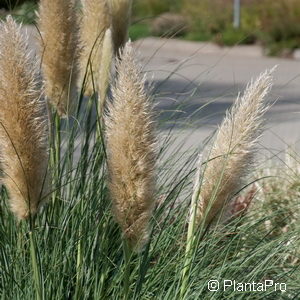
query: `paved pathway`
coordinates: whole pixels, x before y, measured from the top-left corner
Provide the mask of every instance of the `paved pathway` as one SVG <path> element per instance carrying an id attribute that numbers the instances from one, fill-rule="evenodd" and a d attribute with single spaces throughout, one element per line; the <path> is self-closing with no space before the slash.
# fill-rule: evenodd
<path id="1" fill-rule="evenodd" d="M 212 44 L 150 38 L 135 42 L 135 46 L 139 50 L 141 59 L 147 73 L 149 81 L 153 82 L 153 88 L 156 93 L 157 109 L 159 113 L 160 129 L 162 134 L 168 133 L 176 118 L 177 122 L 172 132 L 178 136 L 180 141 L 186 138 L 184 149 L 196 149 L 216 128 L 221 122 L 225 112 L 231 105 L 237 94 L 243 90 L 248 82 L 266 69 L 278 65 L 277 69 L 274 74 L 275 82 L 269 101 L 276 102 L 266 115 L 266 130 L 262 140 L 261 148 L 269 148 L 268 155 L 275 155 L 283 150 L 289 145 L 295 144 L 299 149 L 300 129 L 300 61 L 296 60 L 264 57 L 260 47 L 250 46 L 238 46 L 231 48 L 221 48 Z M 34 48 L 33 28 L 29 26 L 30 40 Z"/>
<path id="2" fill-rule="evenodd" d="M 274 104 L 266 115 L 266 131 L 262 140 L 262 146 L 272 150 L 272 155 L 281 151 L 289 145 L 298 144 L 300 136 L 300 61 L 295 60 L 264 57 L 259 47 L 240 46 L 232 48 L 220 48 L 214 45 L 170 40 L 160 40 L 150 38 L 136 43 L 143 61 L 146 65 L 145 69 L 148 73 L 148 77 L 153 78 L 155 90 L 160 94 L 157 98 L 159 111 L 164 111 L 160 118 L 181 118 L 174 130 L 182 139 L 185 134 L 190 135 L 185 144 L 187 148 L 204 140 L 220 124 L 225 112 L 230 106 L 239 92 L 243 91 L 247 83 L 266 69 L 278 65 L 274 75 L 275 80 L 273 88 L 268 100 Z M 167 130 L 169 126 L 164 125 L 161 130 Z"/>

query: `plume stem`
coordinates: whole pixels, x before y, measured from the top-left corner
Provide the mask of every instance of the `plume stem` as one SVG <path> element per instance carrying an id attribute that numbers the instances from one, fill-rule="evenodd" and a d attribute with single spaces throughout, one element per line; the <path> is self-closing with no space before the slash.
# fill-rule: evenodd
<path id="1" fill-rule="evenodd" d="M 124 263 L 124 274 L 123 278 L 124 294 L 124 300 L 127 300 L 131 298 L 129 298 L 130 292 L 130 279 L 131 269 L 130 265 L 131 263 L 132 251 L 126 239 L 124 237 L 123 239 L 123 245 Z"/>
<path id="2" fill-rule="evenodd" d="M 43 300 L 45 299 L 45 295 L 43 279 L 43 275 L 41 271 L 40 264 L 41 263 L 39 259 L 37 248 L 37 245 L 35 237 L 34 230 L 33 230 L 29 232 L 30 246 L 30 252 L 31 262 L 33 270 L 33 276 L 36 292 L 36 299 L 39 300 Z"/>
<path id="3" fill-rule="evenodd" d="M 200 191 L 201 185 L 201 175 L 202 159 L 202 155 L 199 155 L 198 161 L 193 192 L 190 205 L 187 236 L 185 255 L 184 262 L 184 267 L 182 271 L 181 283 L 180 298 L 183 299 L 186 292 L 188 281 L 190 268 L 192 261 L 192 251 L 194 247 L 195 243 L 195 230 L 196 226 L 197 208 Z"/>

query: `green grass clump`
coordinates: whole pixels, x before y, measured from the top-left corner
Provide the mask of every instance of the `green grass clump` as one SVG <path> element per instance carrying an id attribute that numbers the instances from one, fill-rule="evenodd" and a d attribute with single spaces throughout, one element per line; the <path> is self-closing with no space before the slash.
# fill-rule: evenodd
<path id="1" fill-rule="evenodd" d="M 60 175 L 55 179 L 57 188 L 51 201 L 37 218 L 32 229 L 27 222 L 17 223 L 6 207 L 2 205 L 0 227 L 1 236 L 0 259 L 0 289 L 2 299 L 123 299 L 123 280 L 124 264 L 120 232 L 111 215 L 110 203 L 108 198 L 105 175 L 101 170 L 105 169 L 104 151 L 101 144 L 92 142 L 94 138 L 87 130 L 81 138 L 83 142 L 78 160 L 78 165 L 74 166 L 71 158 L 75 156 L 75 129 L 72 134 L 64 140 L 68 149 L 62 157 Z M 276 234 L 272 234 L 281 227 L 281 223 L 272 222 L 281 211 L 267 213 L 268 209 L 253 210 L 247 215 L 234 220 L 220 228 L 215 227 L 197 234 L 197 242 L 193 249 L 193 256 L 185 299 L 289 299 L 298 296 L 300 279 L 299 263 L 299 222 L 287 231 Z M 184 299 L 179 297 L 181 280 L 180 275 L 183 267 L 185 244 L 185 224 L 189 194 L 185 197 L 180 205 L 176 207 L 172 206 L 185 192 L 191 189 L 189 181 L 193 167 L 192 161 L 188 161 L 185 167 L 176 170 L 180 176 L 165 173 L 162 167 L 160 173 L 162 184 L 168 175 L 173 182 L 160 187 L 158 191 L 158 197 L 163 195 L 166 200 L 161 206 L 157 207 L 152 221 L 153 225 L 151 240 L 142 253 L 132 255 L 130 262 L 130 299 Z M 260 293 L 246 292 L 242 293 L 229 289 L 225 291 L 210 292 L 207 287 L 208 281 L 213 279 L 223 280 L 228 279 L 243 282 L 262 282 L 269 280 L 287 283 L 287 291 L 283 293 L 271 289 Z M 2 188 L 1 203 L 6 203 L 7 197 L 6 192 Z M 287 203 L 284 209 L 296 209 Z M 270 221 L 273 226 L 265 227 Z M 91 151 L 86 151 L 89 143 Z"/>
<path id="2" fill-rule="evenodd" d="M 205 230 L 196 231 L 185 294 L 180 296 L 181 275 L 185 260 L 186 230 L 186 222 L 191 196 L 196 156 L 180 150 L 180 146 L 170 155 L 168 149 L 172 147 L 171 136 L 167 136 L 160 145 L 157 197 L 158 201 L 152 220 L 150 239 L 141 253 L 131 255 L 129 265 L 129 299 L 285 299 L 298 298 L 300 282 L 300 246 L 299 242 L 300 226 L 299 220 L 291 221 L 289 211 L 299 211 L 297 175 L 292 183 L 287 176 L 286 184 L 281 191 L 273 178 L 262 179 L 256 182 L 261 187 L 253 200 L 253 205 L 246 214 Z M 91 98 L 87 103 L 81 98 L 79 105 L 81 112 L 78 122 L 64 121 L 56 124 L 56 132 L 62 134 L 53 148 L 52 157 L 60 160 L 55 162 L 52 197 L 49 203 L 31 224 L 25 221 L 18 223 L 7 207 L 7 194 L 5 188 L 1 188 L 0 251 L 0 292 L 3 299 L 123 299 L 123 281 L 126 264 L 123 255 L 121 233 L 112 216 L 107 186 L 105 146 L 95 133 L 96 123 L 92 113 L 96 107 L 95 98 Z M 262 292 L 240 292 L 229 289 L 210 292 L 207 286 L 209 280 L 217 280 L 221 282 L 225 279 L 234 280 L 238 282 L 263 282 L 267 280 L 287 284 L 287 291 L 283 293 L 270 288 Z M 286 223 L 290 224 L 288 230 L 282 230 Z M 276 205 L 280 201 L 282 205 Z"/>

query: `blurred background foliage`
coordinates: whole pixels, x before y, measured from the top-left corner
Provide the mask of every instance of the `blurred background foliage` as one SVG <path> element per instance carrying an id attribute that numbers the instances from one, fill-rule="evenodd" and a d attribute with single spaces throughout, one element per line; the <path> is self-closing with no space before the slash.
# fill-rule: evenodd
<path id="1" fill-rule="evenodd" d="M 30 24 L 34 22 L 36 16 L 35 12 L 37 8 L 37 4 L 38 0 L 29 0 L 31 1 L 23 0 L 0 0 L 0 18 L 5 18 L 5 16 L 9 13 L 13 15 L 17 21 L 22 22 L 28 24 Z"/>
<path id="2" fill-rule="evenodd" d="M 151 35 L 169 37 L 177 37 L 190 40 L 203 41 L 212 41 L 222 45 L 251 44 L 258 44 L 263 45 L 267 55 L 274 55 L 289 56 L 293 50 L 300 47 L 300 0 L 241 0 L 241 25 L 239 29 L 233 28 L 233 0 L 133 0 L 133 23 L 130 30 L 131 39 L 137 39 Z M 25 1 L 27 0 L 0 0 L 1 16 L 3 17 L 9 9 L 18 20 L 26 23 L 30 23 L 34 22 L 36 5 L 37 0 Z"/>
<path id="3" fill-rule="evenodd" d="M 233 28 L 233 0 L 167 0 L 163 1 L 159 0 L 137 0 L 134 6 L 134 18 L 136 22 L 133 26 L 140 27 L 140 30 L 134 28 L 134 34 L 139 34 L 144 36 L 150 33 L 154 34 L 157 32 L 151 32 L 151 25 L 159 16 L 164 17 L 164 13 L 169 12 L 183 16 L 186 20 L 186 29 L 181 32 L 178 30 L 178 35 L 185 39 L 203 41 L 211 40 L 221 45 L 250 44 L 258 43 L 264 46 L 266 50 L 266 54 L 288 56 L 296 48 L 300 48 L 300 0 L 241 0 L 241 25 L 239 29 Z M 169 26 L 163 26 L 171 28 L 173 24 L 171 19 Z M 168 23 L 166 17 L 164 23 Z M 170 30 L 171 35 L 175 34 Z"/>
<path id="4" fill-rule="evenodd" d="M 0 0 L 0 7 L 3 8 L 9 9 L 10 8 L 14 7 L 14 6 L 23 4 L 23 3 L 27 1 L 25 0 Z"/>

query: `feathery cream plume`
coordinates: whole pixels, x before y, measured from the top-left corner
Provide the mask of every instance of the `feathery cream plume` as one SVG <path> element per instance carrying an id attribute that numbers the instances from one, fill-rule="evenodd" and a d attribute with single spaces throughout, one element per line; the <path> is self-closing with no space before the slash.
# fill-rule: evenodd
<path id="1" fill-rule="evenodd" d="M 199 197 L 197 212 L 197 219 L 198 223 L 204 219 L 206 223 L 210 223 L 214 217 L 220 213 L 224 204 L 241 188 L 245 177 L 250 171 L 256 152 L 256 146 L 262 130 L 262 118 L 268 107 L 264 102 L 265 98 L 269 91 L 272 85 L 272 69 L 265 72 L 259 76 L 256 80 L 248 85 L 242 98 L 237 99 L 230 112 L 227 112 L 224 120 L 219 128 L 204 171 L 202 184 Z"/>
<path id="2" fill-rule="evenodd" d="M 74 108 L 74 100 L 76 99 L 77 91 L 76 84 L 78 72 L 78 23 L 74 0 L 41 0 L 39 5 L 38 22 L 41 34 L 42 70 L 45 83 L 45 93 L 51 104 L 56 108 L 60 116 L 65 116 L 71 113 Z"/>
<path id="3" fill-rule="evenodd" d="M 24 219 L 36 213 L 46 192 L 46 178 L 48 158 L 46 111 L 45 103 L 41 101 L 42 92 L 37 83 L 37 63 L 30 56 L 28 44 L 28 38 L 22 36 L 21 29 L 9 15 L 6 22 L 1 22 L 0 27 L 0 99 L 1 103 L 0 118 L 0 151 L 1 165 L 3 173 L 3 182 L 7 189 L 9 194 L 11 208 L 14 214 L 20 219 Z"/>
<path id="4" fill-rule="evenodd" d="M 113 59 L 113 51 L 112 34 L 110 29 L 107 29 L 104 36 L 102 52 L 100 67 L 99 71 L 98 92 L 99 92 L 98 111 L 99 116 L 102 116 L 104 109 L 105 102 L 107 93 L 107 91 L 109 84 L 111 70 L 111 66 Z"/>
<path id="5" fill-rule="evenodd" d="M 128 37 L 128 30 L 130 23 L 132 7 L 132 0 L 108 0 L 109 2 L 110 11 L 112 18 L 112 30 L 114 46 L 115 52 L 118 53 L 119 49 L 122 48 L 127 41 Z"/>
<path id="6" fill-rule="evenodd" d="M 81 52 L 80 57 L 80 70 L 79 85 L 81 86 L 85 78 L 85 85 L 84 94 L 91 96 L 97 89 L 99 80 L 101 79 L 99 73 L 99 67 L 101 64 L 102 48 L 103 38 L 106 31 L 111 25 L 111 20 L 107 0 L 85 0 L 81 2 L 83 6 L 82 13 L 82 17 L 80 29 Z"/>
<path id="7" fill-rule="evenodd" d="M 118 75 L 116 83 L 112 90 L 113 98 L 113 102 L 108 104 L 108 109 L 109 113 L 105 120 L 106 126 L 109 179 L 109 187 L 113 204 L 113 210 L 116 220 L 119 224 L 128 243 L 132 248 L 137 250 L 143 245 L 147 238 L 147 234 L 148 222 L 151 216 L 154 202 L 154 195 L 155 185 L 154 172 L 156 156 L 155 149 L 154 125 L 152 119 L 152 108 L 151 99 L 144 90 L 145 79 L 142 74 L 141 69 L 137 64 L 135 60 L 135 53 L 129 41 L 125 46 L 120 58 L 117 62 L 117 69 Z"/>

